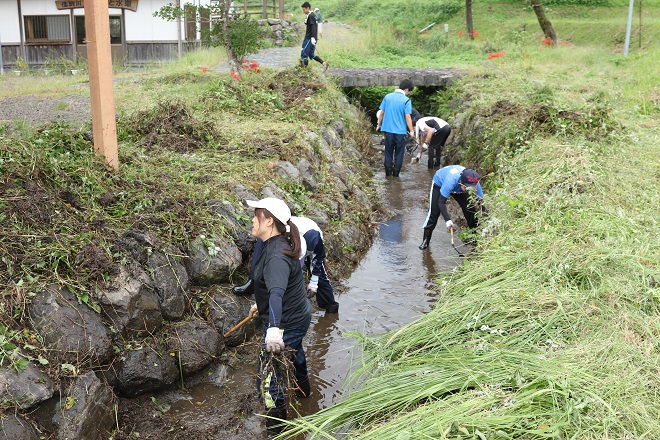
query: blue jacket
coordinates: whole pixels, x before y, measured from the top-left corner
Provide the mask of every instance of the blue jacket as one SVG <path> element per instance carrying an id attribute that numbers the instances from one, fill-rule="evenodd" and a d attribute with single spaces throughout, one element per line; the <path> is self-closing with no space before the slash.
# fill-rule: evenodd
<path id="1" fill-rule="evenodd" d="M 464 192 L 458 182 L 462 172 L 466 168 L 459 165 L 451 165 L 439 169 L 434 175 L 433 180 L 433 184 L 440 187 L 440 194 L 447 200 L 452 193 L 460 193 Z M 480 201 L 483 197 L 483 193 L 481 185 L 478 182 L 476 190 L 476 196 Z"/>

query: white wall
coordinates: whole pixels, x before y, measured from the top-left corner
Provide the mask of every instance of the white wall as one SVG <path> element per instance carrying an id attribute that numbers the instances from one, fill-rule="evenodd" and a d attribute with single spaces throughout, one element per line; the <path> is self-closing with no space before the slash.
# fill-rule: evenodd
<path id="1" fill-rule="evenodd" d="M 125 15 L 125 33 L 127 42 L 150 41 L 177 41 L 177 27 L 176 22 L 169 22 L 160 18 L 153 17 L 153 13 L 169 3 L 175 3 L 175 0 L 138 0 L 138 7 L 136 12 L 126 10 Z"/>
<path id="2" fill-rule="evenodd" d="M 153 14 L 162 7 L 170 3 L 176 3 L 176 0 L 138 0 L 138 8 L 136 12 L 126 11 L 125 15 L 126 29 L 126 40 L 130 42 L 143 41 L 177 41 L 177 26 L 176 21 L 169 22 L 161 18 L 153 17 Z M 206 5 L 210 4 L 210 0 L 181 0 L 182 5 L 187 2 L 198 4 Z M 184 38 L 185 30 L 184 20 L 183 19 L 181 25 L 182 38 Z"/>
<path id="3" fill-rule="evenodd" d="M 55 0 L 21 0 L 21 9 L 23 15 L 69 15 L 69 10 L 58 10 L 55 4 Z"/>
<path id="4" fill-rule="evenodd" d="M 175 3 L 175 0 L 138 0 L 137 11 L 125 10 L 125 33 L 127 42 L 154 41 L 177 41 L 177 22 L 169 22 L 159 18 L 153 17 L 153 13 L 169 3 Z M 16 0 L 0 0 L 0 34 L 3 43 L 20 43 L 20 32 Z M 70 15 L 69 10 L 58 10 L 54 0 L 21 0 L 21 7 L 23 15 Z M 112 8 L 109 15 L 121 15 L 121 9 Z M 74 15 L 84 15 L 84 9 L 74 9 Z M 210 0 L 201 0 L 201 4 L 208 4 Z"/>
<path id="5" fill-rule="evenodd" d="M 16 1 L 8 0 L 0 0 L 0 40 L 3 44 L 7 44 L 11 43 L 16 44 L 20 44 L 20 31 L 18 17 L 18 10 Z"/>

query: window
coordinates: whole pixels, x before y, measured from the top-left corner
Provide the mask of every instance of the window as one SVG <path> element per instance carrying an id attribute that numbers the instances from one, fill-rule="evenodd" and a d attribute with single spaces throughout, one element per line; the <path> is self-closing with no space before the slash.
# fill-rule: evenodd
<path id="1" fill-rule="evenodd" d="M 70 23 L 68 15 L 58 15 L 54 16 L 24 16 L 26 43 L 61 42 L 68 43 L 71 41 L 70 32 Z"/>
<path id="2" fill-rule="evenodd" d="M 121 27 L 121 16 L 110 16 L 110 32 L 111 44 L 122 44 Z"/>
<path id="3" fill-rule="evenodd" d="M 122 39 L 121 16 L 109 16 L 110 24 L 109 22 L 110 32 L 110 44 L 122 44 Z M 75 16 L 76 30 L 76 44 L 86 44 L 86 39 L 85 16 Z"/>

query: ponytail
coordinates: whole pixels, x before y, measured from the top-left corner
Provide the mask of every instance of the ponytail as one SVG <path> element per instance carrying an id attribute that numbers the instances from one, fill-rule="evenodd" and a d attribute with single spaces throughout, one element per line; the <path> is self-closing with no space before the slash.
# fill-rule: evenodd
<path id="1" fill-rule="evenodd" d="M 289 220 L 285 229 L 284 236 L 291 245 L 291 251 L 282 251 L 285 255 L 297 261 L 300 257 L 301 246 L 299 230 L 295 224 Z"/>
<path id="2" fill-rule="evenodd" d="M 285 225 L 279 220 L 273 216 L 271 212 L 264 208 L 255 208 L 255 215 L 264 218 L 272 218 L 276 229 L 285 238 L 286 238 L 291 247 L 291 250 L 283 250 L 283 254 L 290 258 L 297 260 L 300 258 L 301 244 L 299 231 L 296 225 L 290 220 L 287 221 L 287 225 Z"/>

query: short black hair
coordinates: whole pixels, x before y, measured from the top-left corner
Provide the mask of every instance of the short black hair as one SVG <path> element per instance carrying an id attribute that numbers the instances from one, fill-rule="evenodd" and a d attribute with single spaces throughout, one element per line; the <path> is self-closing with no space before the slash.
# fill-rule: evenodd
<path id="1" fill-rule="evenodd" d="M 311 7 L 310 3 L 306 1 L 307 2 L 305 2 L 300 6 L 303 8 L 311 8 Z"/>
<path id="2" fill-rule="evenodd" d="M 412 123 L 415 124 L 421 117 L 420 113 L 414 108 L 412 108 L 411 117 Z"/>
<path id="3" fill-rule="evenodd" d="M 414 88 L 413 82 L 409 79 L 404 79 L 400 82 L 399 89 L 403 90 L 407 89 L 408 91 L 412 91 Z"/>

